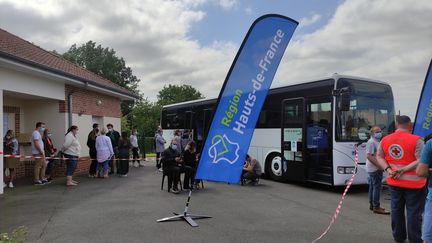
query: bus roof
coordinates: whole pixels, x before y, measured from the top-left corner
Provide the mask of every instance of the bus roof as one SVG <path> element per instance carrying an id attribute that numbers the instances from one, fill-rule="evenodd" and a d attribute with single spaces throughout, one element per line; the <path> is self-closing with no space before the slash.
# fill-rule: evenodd
<path id="1" fill-rule="evenodd" d="M 323 78 L 305 81 L 293 83 L 288 85 L 282 85 L 271 88 L 270 90 L 273 90 L 292 86 L 301 85 L 301 84 L 317 82 L 332 79 L 337 80 L 341 78 L 355 79 L 358 80 L 373 82 L 382 84 L 389 85 L 388 83 L 383 81 L 372 79 L 355 76 L 346 75 L 335 73 L 332 76 Z M 179 106 L 184 105 L 199 103 L 211 103 L 212 101 L 217 99 L 217 97 L 212 97 L 214 98 L 207 98 L 188 101 L 163 106 L 163 108 L 167 108 Z"/>

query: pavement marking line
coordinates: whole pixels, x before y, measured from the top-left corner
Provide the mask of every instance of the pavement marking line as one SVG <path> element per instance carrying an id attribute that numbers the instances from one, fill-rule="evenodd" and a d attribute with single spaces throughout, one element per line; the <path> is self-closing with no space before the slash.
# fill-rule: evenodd
<path id="1" fill-rule="evenodd" d="M 340 201 L 327 228 L 326 229 L 319 237 L 312 241 L 312 243 L 314 243 L 322 239 L 329 231 L 331 227 L 335 222 L 339 214 L 341 213 L 342 205 L 344 201 L 348 191 L 352 184 L 357 173 L 358 164 L 359 160 L 358 155 L 358 148 L 359 144 L 356 144 L 355 151 L 355 167 L 354 172 L 351 177 L 343 193 Z"/>

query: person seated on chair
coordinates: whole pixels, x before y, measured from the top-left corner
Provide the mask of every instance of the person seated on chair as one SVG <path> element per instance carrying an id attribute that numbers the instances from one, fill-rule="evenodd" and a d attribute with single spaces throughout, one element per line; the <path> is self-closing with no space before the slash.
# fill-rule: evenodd
<path id="1" fill-rule="evenodd" d="M 259 179 L 262 173 L 261 165 L 260 164 L 257 159 L 252 158 L 248 153 L 246 156 L 245 166 L 244 164 L 242 175 L 241 178 L 243 182 L 244 178 L 245 180 L 249 180 L 251 184 L 255 185 L 258 183 L 258 179 Z"/>
<path id="2" fill-rule="evenodd" d="M 187 187 L 188 185 L 197 188 L 197 181 L 195 181 L 195 174 L 197 169 L 198 163 L 196 149 L 196 143 L 193 141 L 189 141 L 185 147 L 185 149 L 182 155 L 182 159 L 184 163 L 184 168 L 189 171 L 185 172 L 189 174 L 190 182 L 187 178 L 186 173 L 184 180 L 185 180 L 184 184 L 185 189 L 189 189 Z"/>
<path id="3" fill-rule="evenodd" d="M 181 163 L 181 154 L 178 152 L 177 147 L 177 142 L 174 138 L 171 142 L 170 146 L 166 149 L 164 151 L 162 155 L 162 161 L 163 173 L 168 176 L 168 188 L 171 188 L 171 193 L 172 191 L 175 195 L 179 193 L 178 187 L 178 183 L 180 178 L 180 168 L 177 164 Z"/>

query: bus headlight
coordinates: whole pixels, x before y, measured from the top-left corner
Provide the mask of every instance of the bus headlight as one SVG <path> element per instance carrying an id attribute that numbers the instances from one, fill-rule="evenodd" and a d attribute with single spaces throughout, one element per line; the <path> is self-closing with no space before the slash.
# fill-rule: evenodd
<path id="1" fill-rule="evenodd" d="M 348 167 L 338 166 L 337 169 L 337 173 L 340 174 L 351 174 L 355 173 L 355 167 Z"/>

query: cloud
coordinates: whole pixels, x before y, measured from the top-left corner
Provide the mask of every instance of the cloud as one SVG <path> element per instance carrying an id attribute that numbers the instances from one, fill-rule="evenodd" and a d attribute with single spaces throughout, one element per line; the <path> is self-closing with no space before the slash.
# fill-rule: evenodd
<path id="1" fill-rule="evenodd" d="M 316 14 L 314 14 L 308 18 L 308 17 L 301 18 L 299 22 L 299 27 L 305 27 L 313 24 L 317 22 L 321 19 L 321 15 L 314 13 Z"/>
<path id="2" fill-rule="evenodd" d="M 432 53 L 432 2 L 427 0 L 418 1 L 414 4 L 404 1 L 378 0 L 374 1 L 350 0 L 342 3 L 327 24 L 320 29 L 291 42 L 285 54 L 276 76 L 274 85 L 284 85 L 296 82 L 318 78 L 327 77 L 334 73 L 346 74 L 377 79 L 390 83 L 395 97 L 396 109 L 400 109 L 402 113 L 414 116 L 421 88 Z"/>
<path id="3" fill-rule="evenodd" d="M 56 50 L 63 53 L 74 43 L 81 44 L 91 40 L 106 47 L 114 48 L 119 56 L 124 57 L 128 65 L 132 67 L 134 74 L 141 79 L 140 87 L 144 94 L 154 100 L 158 91 L 165 85 L 170 83 L 183 84 L 190 84 L 202 91 L 206 95 L 216 95 L 221 86 L 230 64 L 234 57 L 236 47 L 233 43 L 214 41 L 213 45 L 203 46 L 188 36 L 188 32 L 193 24 L 199 22 L 205 17 L 205 12 L 198 9 L 207 2 L 202 0 L 167 1 L 151 0 L 136 1 L 132 0 L 119 2 L 105 1 L 40 1 L 36 4 L 31 1 L 0 1 L 0 27 L 5 29 L 48 50 Z M 229 6 L 229 2 L 223 1 L 224 6 Z"/>
<path id="4" fill-rule="evenodd" d="M 190 84 L 202 91 L 206 97 L 216 97 L 240 43 L 224 42 L 216 39 L 211 45 L 204 46 L 190 37 L 189 32 L 192 26 L 200 22 L 206 17 L 205 6 L 217 4 L 222 7 L 233 8 L 239 4 L 235 1 L 203 0 L 162 1 L 158 0 L 96 1 L 68 1 L 64 0 L 26 1 L 0 0 L 0 27 L 46 49 L 64 52 L 74 43 L 81 44 L 91 39 L 104 46 L 114 48 L 119 56 L 124 57 L 127 63 L 142 81 L 140 86 L 145 96 L 155 99 L 157 92 L 168 83 Z M 335 72 L 377 79 L 388 82 L 392 85 L 396 102 L 396 108 L 409 115 L 414 115 L 421 87 L 432 53 L 432 0 L 419 0 L 414 4 L 406 1 L 377 0 L 373 1 L 351 0 L 342 2 L 328 22 L 318 30 L 298 36 L 291 42 L 285 54 L 275 79 L 274 85 L 286 85 L 296 82 L 329 76 Z M 303 27 L 319 21 L 319 12 L 303 19 Z"/>
<path id="5" fill-rule="evenodd" d="M 248 15 L 252 15 L 254 12 L 252 8 L 250 7 L 246 7 L 245 9 L 245 13 Z"/>
<path id="6" fill-rule="evenodd" d="M 229 10 L 233 8 L 238 4 L 237 1 L 238 0 L 217 0 L 219 6 L 220 5 L 223 9 L 228 10 Z"/>

